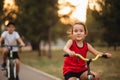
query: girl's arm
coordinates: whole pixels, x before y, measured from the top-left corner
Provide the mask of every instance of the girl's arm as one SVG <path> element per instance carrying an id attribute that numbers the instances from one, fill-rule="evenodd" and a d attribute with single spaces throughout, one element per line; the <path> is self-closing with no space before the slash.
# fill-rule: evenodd
<path id="1" fill-rule="evenodd" d="M 63 49 L 64 52 L 68 54 L 70 55 L 68 56 L 74 56 L 75 54 L 75 52 L 70 50 L 70 48 L 73 42 L 74 41 L 70 39 L 70 41 L 69 39 Z"/>
<path id="2" fill-rule="evenodd" d="M 92 45 L 91 45 L 88 43 L 87 42 L 88 50 L 89 51 L 94 55 L 96 56 L 98 54 L 102 54 L 102 52 L 100 52 L 93 48 Z"/>
<path id="3" fill-rule="evenodd" d="M 91 45 L 88 43 L 87 42 L 88 48 L 88 49 L 92 54 L 96 56 L 96 55 L 101 54 L 103 54 L 103 52 L 100 52 L 93 48 L 92 45 Z M 112 55 L 109 53 L 105 53 L 105 56 L 106 54 L 109 59 Z"/>

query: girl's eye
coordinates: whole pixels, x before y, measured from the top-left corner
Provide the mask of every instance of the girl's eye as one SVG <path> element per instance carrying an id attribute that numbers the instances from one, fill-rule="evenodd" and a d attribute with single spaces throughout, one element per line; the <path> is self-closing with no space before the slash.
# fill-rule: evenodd
<path id="1" fill-rule="evenodd" d="M 80 32 L 83 32 L 83 30 L 80 30 Z"/>
<path id="2" fill-rule="evenodd" d="M 74 30 L 74 32 L 78 32 L 78 30 Z"/>
<path id="3" fill-rule="evenodd" d="M 74 30 L 74 32 L 83 32 L 83 30 Z"/>

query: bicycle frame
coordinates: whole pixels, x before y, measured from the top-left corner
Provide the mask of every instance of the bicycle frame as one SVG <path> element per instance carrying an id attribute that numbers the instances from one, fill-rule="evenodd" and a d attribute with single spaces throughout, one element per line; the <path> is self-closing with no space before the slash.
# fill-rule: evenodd
<path id="1" fill-rule="evenodd" d="M 8 57 L 9 56 L 7 60 L 7 76 L 9 80 L 14 80 L 16 77 L 16 64 L 14 59 L 13 58 L 13 54 L 12 47 L 11 45 L 9 51 L 10 49 L 9 53 Z"/>
<path id="2" fill-rule="evenodd" d="M 93 79 L 91 78 L 96 76 L 92 74 L 90 70 L 90 64 L 92 61 L 96 61 L 98 58 L 103 57 L 107 58 L 108 57 L 104 54 L 98 54 L 95 58 L 91 59 L 84 58 L 83 56 L 79 54 L 75 54 L 75 56 L 87 62 L 88 74 L 87 73 L 88 80 L 92 80 Z M 64 54 L 64 58 L 65 57 L 69 56 L 69 54 Z"/>
<path id="3" fill-rule="evenodd" d="M 3 46 L 8 48 L 9 50 L 9 52 L 7 58 L 7 65 L 6 72 L 8 80 L 15 80 L 16 78 L 16 66 L 15 59 L 13 57 L 13 50 L 12 52 L 13 47 L 21 47 L 17 45 L 3 45 Z"/>

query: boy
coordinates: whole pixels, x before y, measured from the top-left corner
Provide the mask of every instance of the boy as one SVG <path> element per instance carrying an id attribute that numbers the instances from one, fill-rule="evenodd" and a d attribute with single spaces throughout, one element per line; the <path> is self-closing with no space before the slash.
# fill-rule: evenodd
<path id="1" fill-rule="evenodd" d="M 20 39 L 20 34 L 19 36 L 18 32 L 15 31 L 15 24 L 13 22 L 9 22 L 7 26 L 7 31 L 5 31 L 1 34 L 0 41 L 0 47 L 2 42 L 4 39 L 4 44 L 7 45 L 17 45 L 17 42 L 21 43 L 20 44 L 20 46 L 25 46 L 25 45 L 21 38 Z M 19 66 L 20 64 L 18 52 L 18 48 L 17 47 L 13 47 L 13 57 L 15 58 L 16 66 L 17 69 L 16 70 L 17 73 L 16 80 L 19 80 L 18 74 L 19 72 Z M 2 68 L 5 68 L 6 67 L 6 63 L 7 55 L 9 51 L 7 47 L 6 46 L 3 50 L 3 61 Z"/>

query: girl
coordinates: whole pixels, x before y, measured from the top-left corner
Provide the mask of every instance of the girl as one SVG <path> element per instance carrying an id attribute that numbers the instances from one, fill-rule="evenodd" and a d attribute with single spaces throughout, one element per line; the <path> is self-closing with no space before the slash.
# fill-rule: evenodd
<path id="1" fill-rule="evenodd" d="M 63 69 L 63 73 L 65 80 L 76 80 L 76 78 L 80 78 L 82 80 L 87 80 L 87 69 L 85 61 L 82 60 L 77 58 L 76 56 L 75 58 L 75 54 L 80 54 L 84 57 L 86 57 L 88 51 L 89 51 L 95 56 L 99 54 L 101 54 L 103 53 L 96 50 L 88 43 L 84 41 L 86 36 L 87 36 L 88 32 L 84 24 L 82 23 L 75 23 L 72 28 L 71 33 L 71 35 L 72 39 L 69 39 L 64 47 L 64 52 L 69 54 L 69 57 L 66 57 L 64 61 Z M 99 80 L 99 76 L 94 72 L 90 72 L 94 75 L 96 76 L 92 78 L 94 79 L 92 80 Z M 105 53 L 108 58 L 112 57 L 111 56 L 111 54 L 107 53 Z"/>

